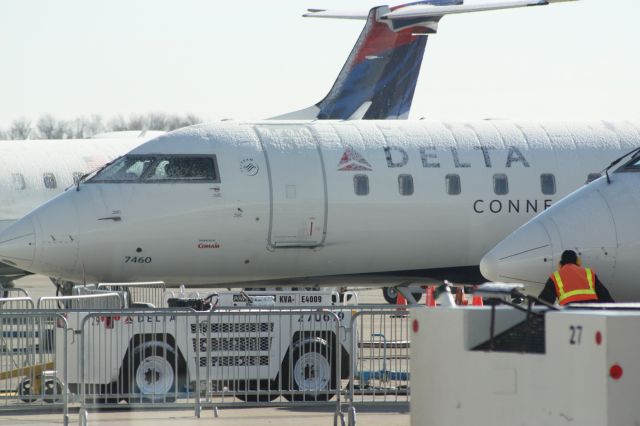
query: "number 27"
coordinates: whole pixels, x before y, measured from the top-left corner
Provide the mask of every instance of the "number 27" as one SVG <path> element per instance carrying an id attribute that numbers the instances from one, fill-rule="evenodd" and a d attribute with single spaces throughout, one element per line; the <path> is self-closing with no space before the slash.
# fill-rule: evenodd
<path id="1" fill-rule="evenodd" d="M 569 342 L 572 345 L 577 345 L 581 343 L 582 326 L 581 325 L 577 325 L 577 326 L 572 325 L 569 327 L 571 334 Z"/>

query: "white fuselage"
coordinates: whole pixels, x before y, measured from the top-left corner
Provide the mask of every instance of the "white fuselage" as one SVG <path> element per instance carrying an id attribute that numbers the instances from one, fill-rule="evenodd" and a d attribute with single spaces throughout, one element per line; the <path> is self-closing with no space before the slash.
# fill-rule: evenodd
<path id="1" fill-rule="evenodd" d="M 74 176 L 80 176 L 99 167 L 151 138 L 132 137 L 128 138 L 111 138 L 68 140 L 12 140 L 0 141 L 0 228 L 3 228 L 19 219 L 31 210 L 44 203 L 74 183 Z"/>
<path id="2" fill-rule="evenodd" d="M 609 181 L 604 177 L 578 190 L 561 200 L 555 205 L 515 231 L 490 251 L 482 260 L 482 271 L 487 278 L 495 280 L 513 280 L 533 285 L 541 286 L 556 268 L 563 249 L 573 249 L 581 256 L 583 264 L 593 269 L 616 301 L 640 301 L 640 286 L 638 282 L 638 261 L 640 257 L 640 228 L 636 225 L 640 212 L 640 168 L 624 165 L 609 173 Z M 632 163 L 640 164 L 637 157 Z"/>
<path id="3" fill-rule="evenodd" d="M 0 235 L 0 257 L 26 270 L 76 281 L 124 281 L 163 280 L 169 283 L 221 285 L 266 280 L 419 270 L 478 265 L 483 254 L 514 229 L 587 181 L 587 176 L 640 143 L 640 125 L 628 123 L 545 124 L 486 121 L 472 123 L 390 122 L 362 122 L 224 123 L 191 127 L 159 137 L 130 152 L 134 156 L 215 156 L 216 178 L 206 182 L 176 181 L 89 182 L 52 200 Z M 541 175 L 545 175 L 545 192 L 541 187 Z"/>

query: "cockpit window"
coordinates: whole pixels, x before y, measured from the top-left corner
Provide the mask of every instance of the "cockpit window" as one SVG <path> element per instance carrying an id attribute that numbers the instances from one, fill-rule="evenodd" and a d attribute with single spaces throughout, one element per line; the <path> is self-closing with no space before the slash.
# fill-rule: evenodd
<path id="1" fill-rule="evenodd" d="M 622 168 L 618 171 L 640 171 L 640 156 L 636 155 L 633 159 Z"/>
<path id="2" fill-rule="evenodd" d="M 130 155 L 121 158 L 101 171 L 87 182 L 128 182 L 151 183 L 201 182 L 214 183 L 220 182 L 217 172 L 216 156 L 194 155 Z"/>
<path id="3" fill-rule="evenodd" d="M 179 181 L 202 181 L 211 182 L 215 181 L 216 177 L 214 161 L 213 157 L 169 157 L 165 158 L 159 158 L 150 168 L 144 179 L 146 181 L 160 181 L 164 180 Z"/>
<path id="4" fill-rule="evenodd" d="M 134 156 L 125 156 L 117 160 L 112 164 L 106 167 L 93 177 L 89 182 L 134 182 L 139 181 L 142 175 L 154 160 L 154 157 Z"/>

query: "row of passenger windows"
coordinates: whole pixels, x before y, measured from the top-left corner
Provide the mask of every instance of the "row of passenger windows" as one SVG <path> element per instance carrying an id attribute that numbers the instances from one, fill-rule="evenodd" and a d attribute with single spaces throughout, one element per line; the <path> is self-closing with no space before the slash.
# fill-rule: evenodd
<path id="1" fill-rule="evenodd" d="M 460 175 L 456 174 L 447 174 L 445 177 L 445 189 L 448 195 L 459 195 L 462 191 L 462 184 Z M 556 182 L 554 174 L 540 174 L 540 188 L 543 195 L 554 195 L 556 192 Z M 398 187 L 400 195 L 407 196 L 414 194 L 414 185 L 412 175 L 406 174 L 400 174 L 398 177 Z M 496 195 L 507 195 L 509 191 L 508 175 L 504 174 L 495 174 L 493 177 L 493 190 Z M 364 196 L 369 194 L 369 179 L 367 175 L 360 174 L 354 176 L 354 191 L 356 195 Z M 600 173 L 590 173 L 587 178 L 587 183 L 600 177 Z"/>
<path id="2" fill-rule="evenodd" d="M 27 183 L 23 174 L 19 173 L 12 173 L 12 187 L 16 190 L 23 190 L 27 189 Z M 54 173 L 47 172 L 42 175 L 44 187 L 47 189 L 55 189 L 58 187 L 58 183 L 56 177 Z M 74 172 L 73 175 L 74 181 L 83 175 L 85 173 L 79 172 Z"/>

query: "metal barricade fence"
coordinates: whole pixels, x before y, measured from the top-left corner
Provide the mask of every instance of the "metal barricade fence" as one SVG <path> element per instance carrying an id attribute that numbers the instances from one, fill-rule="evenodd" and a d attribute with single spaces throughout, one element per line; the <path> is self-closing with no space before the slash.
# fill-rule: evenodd
<path id="1" fill-rule="evenodd" d="M 79 310 L 83 309 L 88 311 L 122 309 L 125 305 L 124 299 L 122 295 L 116 292 L 109 293 L 93 294 L 86 295 L 68 296 L 40 297 L 37 304 L 37 309 L 50 310 Z"/>
<path id="2" fill-rule="evenodd" d="M 108 406 L 116 407 L 123 401 L 138 408 L 168 405 L 194 407 L 197 417 L 204 407 L 214 408 L 232 405 L 298 404 L 317 405 L 335 404 L 335 422 L 342 416 L 341 403 L 344 384 L 349 377 L 350 352 L 354 346 L 348 326 L 351 322 L 351 311 L 332 308 L 268 309 L 261 308 L 219 309 L 209 312 L 200 312 L 180 310 L 116 311 L 97 313 L 79 313 L 76 319 L 69 313 L 70 328 L 78 327 L 81 336 L 69 346 L 70 365 L 78 361 L 79 371 L 69 371 L 69 387 L 80 395 L 81 419 L 87 419 L 87 409 Z"/>
<path id="3" fill-rule="evenodd" d="M 309 405 L 335 405 L 334 421 L 343 420 L 342 401 L 348 402 L 351 425 L 357 404 L 407 404 L 410 398 L 409 355 L 409 323 L 407 311 L 385 305 L 286 308 L 274 307 L 218 308 L 210 312 L 176 309 L 135 310 L 103 309 L 99 312 L 85 310 L 89 298 L 94 309 L 96 300 L 114 305 L 121 301 L 119 295 L 109 295 L 42 298 L 40 305 L 58 308 L 62 301 L 66 314 L 33 310 L 29 312 L 0 311 L 0 380 L 4 385 L 0 395 L 1 409 L 27 406 L 33 408 L 62 404 L 67 422 L 69 397 L 81 404 L 81 421 L 87 422 L 86 411 L 93 408 L 123 406 L 123 401 L 134 407 L 172 406 L 193 408 L 198 417 L 203 408 L 242 406 L 302 404 Z M 68 310 L 74 304 L 82 310 Z"/>
<path id="4" fill-rule="evenodd" d="M 353 349 L 356 354 L 352 359 L 352 374 L 348 391 L 348 399 L 354 403 L 408 403 L 410 387 L 410 341 L 409 316 L 405 306 L 359 306 L 357 312 L 353 315 L 350 328 L 356 332 L 359 337 L 357 347 Z"/>
<path id="5" fill-rule="evenodd" d="M 9 287 L 5 288 L 0 286 L 0 294 L 2 298 L 23 297 L 30 298 L 30 294 L 29 293 L 26 289 L 15 287 Z"/>
<path id="6" fill-rule="evenodd" d="M 67 324 L 65 319 L 60 313 L 36 311 L 4 311 L 0 311 L 0 412 L 12 410 L 23 412 L 46 409 L 60 408 L 63 414 L 63 423 L 68 426 L 68 418 L 67 359 Z"/>
<path id="7" fill-rule="evenodd" d="M 136 307 L 136 304 L 152 304 L 148 307 L 162 308 L 166 307 L 165 295 L 166 287 L 165 283 L 161 281 L 155 282 L 116 283 L 100 283 L 97 288 L 110 291 L 125 291 L 129 296 L 130 307 Z M 142 305 L 138 308 L 144 308 Z"/>
<path id="8" fill-rule="evenodd" d="M 19 311 L 24 310 L 30 310 L 34 308 L 34 303 L 32 297 L 10 297 L 8 298 L 0 298 L 0 312 L 7 310 L 15 310 Z"/>

